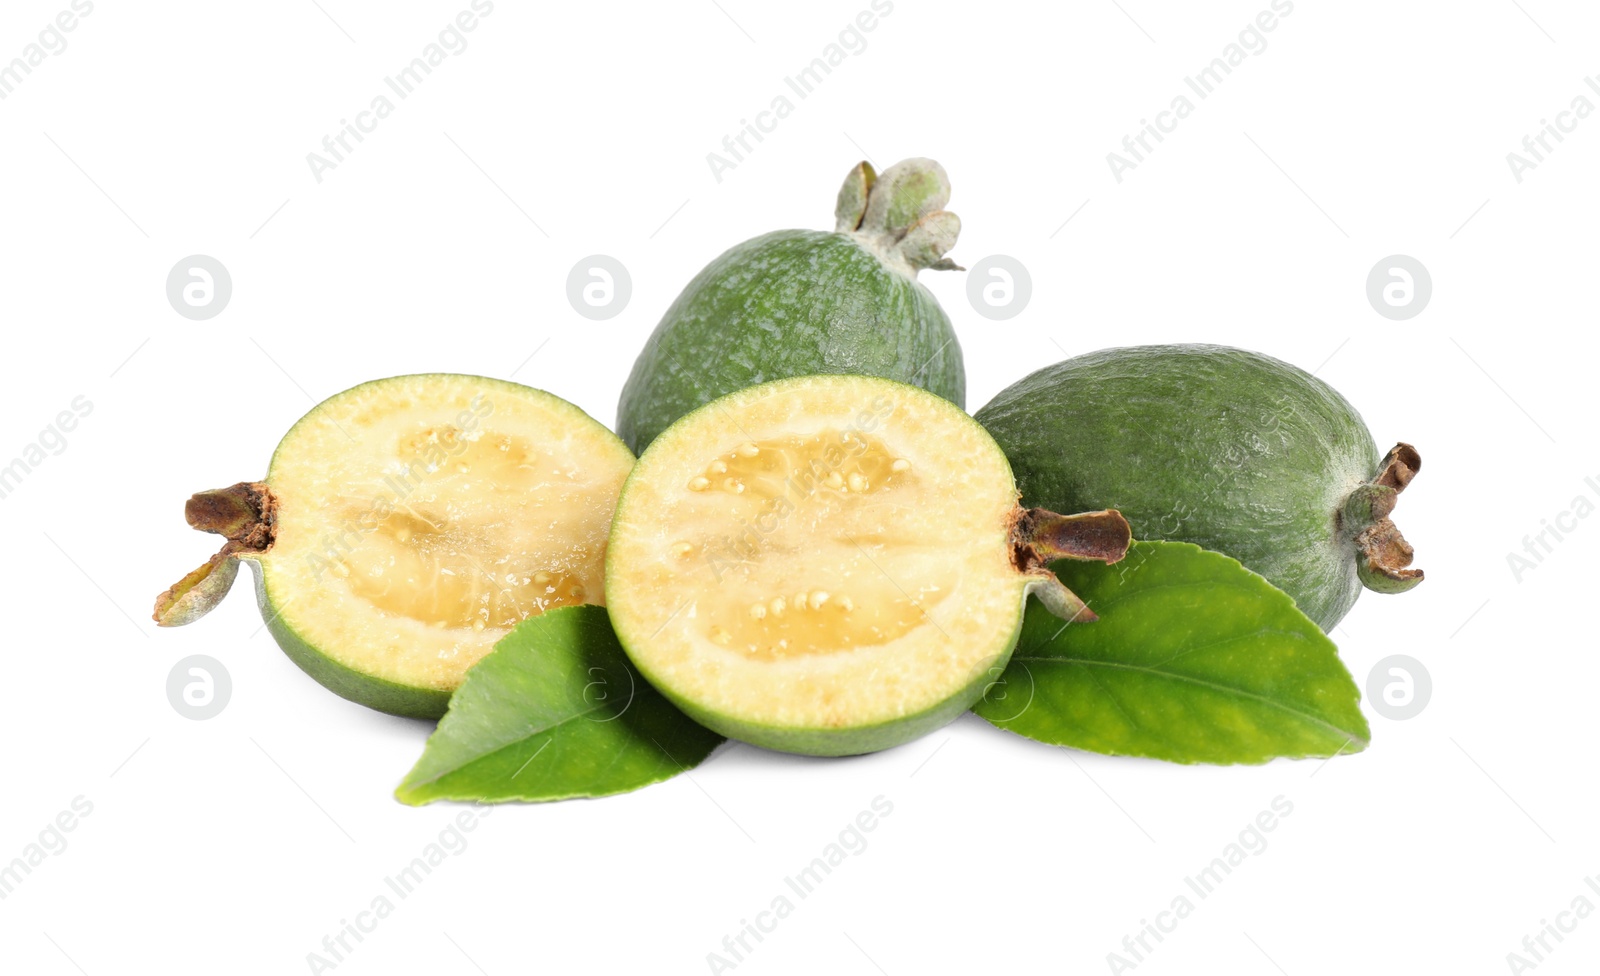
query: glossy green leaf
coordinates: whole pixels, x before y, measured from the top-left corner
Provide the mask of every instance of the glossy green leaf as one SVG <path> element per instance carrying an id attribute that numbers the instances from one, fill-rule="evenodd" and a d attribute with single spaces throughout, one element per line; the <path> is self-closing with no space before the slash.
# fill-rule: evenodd
<path id="1" fill-rule="evenodd" d="M 724 739 L 690 720 L 641 678 L 619 645 L 604 608 L 586 605 L 556 609 L 525 620 L 468 672 L 419 760 L 395 793 L 402 802 L 417 805 L 436 800 L 541 801 L 622 793 L 664 780 L 700 763 Z"/>
<path id="2" fill-rule="evenodd" d="M 1261 763 L 1276 757 L 1328 756 L 1359 751 L 1368 744 L 1369 728 L 1359 708 L 1359 689 L 1338 657 L 1335 645 L 1280 591 L 1233 559 L 1184 542 L 1139 542 L 1119 565 L 1057 562 L 1052 570 L 1100 616 L 1095 622 L 1065 624 L 1030 599 L 1022 634 L 1009 667 L 973 711 L 999 727 L 1043 742 L 1107 754 L 1140 756 L 1186 763 Z"/>

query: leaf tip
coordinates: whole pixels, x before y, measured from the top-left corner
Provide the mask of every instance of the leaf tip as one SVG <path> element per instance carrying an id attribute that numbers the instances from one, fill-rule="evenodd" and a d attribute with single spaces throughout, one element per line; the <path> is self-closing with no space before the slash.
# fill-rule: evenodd
<path id="1" fill-rule="evenodd" d="M 435 797 L 424 794 L 417 784 L 413 783 L 409 777 L 393 790 L 393 797 L 399 802 L 408 806 L 415 807 L 423 806 L 433 801 Z"/>

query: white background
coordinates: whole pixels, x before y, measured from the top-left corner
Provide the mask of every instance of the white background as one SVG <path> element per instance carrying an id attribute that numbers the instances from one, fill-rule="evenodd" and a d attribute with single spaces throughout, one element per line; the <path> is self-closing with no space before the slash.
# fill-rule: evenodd
<path id="1" fill-rule="evenodd" d="M 1552 0 L 1396 4 L 1297 0 L 1267 42 L 1202 103 L 1183 84 L 1268 6 L 1266 2 L 896 3 L 854 54 L 802 102 L 782 84 L 867 8 L 866 0 L 527 5 L 501 0 L 454 55 L 319 184 L 305 161 L 469 2 L 98 3 L 54 54 L 0 102 L 0 281 L 4 343 L 0 459 L 15 457 L 79 394 L 94 411 L 0 506 L 6 620 L 0 861 L 16 856 L 78 795 L 94 810 L 0 906 L 1 966 L 10 973 L 293 973 L 457 815 L 458 807 L 405 808 L 389 797 L 429 731 L 326 694 L 274 647 L 243 588 L 203 623 L 159 634 L 147 616 L 152 597 L 215 548 L 181 521 L 188 493 L 262 475 L 273 444 L 316 401 L 368 378 L 435 369 L 511 377 L 571 399 L 608 424 L 634 354 L 682 284 L 726 246 L 777 227 L 829 227 L 836 186 L 854 162 L 930 155 L 948 167 L 964 229 L 956 260 L 1010 254 L 1032 270 L 1032 304 L 1004 323 L 975 315 L 960 271 L 922 275 L 955 321 L 966 353 L 971 409 L 1037 366 L 1108 345 L 1197 340 L 1250 346 L 1318 372 L 1360 407 L 1380 447 L 1410 440 L 1427 461 L 1396 514 L 1429 580 L 1406 597 L 1364 596 L 1334 636 L 1359 684 L 1384 655 L 1410 653 L 1433 674 L 1433 701 L 1411 721 L 1373 720 L 1371 750 L 1332 761 L 1217 769 L 1104 758 L 1028 743 L 969 716 L 926 739 L 871 757 L 824 762 L 727 746 L 695 773 L 623 798 L 496 809 L 453 857 L 338 965 L 337 973 L 708 972 L 710 954 L 880 794 L 894 807 L 856 854 L 738 965 L 738 973 L 1108 972 L 1110 954 L 1279 795 L 1293 814 L 1137 968 L 1142 973 L 1503 973 L 1523 937 L 1570 906 L 1599 866 L 1592 773 L 1597 655 L 1592 611 L 1600 517 L 1586 520 L 1518 582 L 1506 556 L 1594 488 L 1596 185 L 1600 119 L 1587 119 L 1518 183 L 1505 156 L 1571 103 L 1600 63 L 1600 10 Z M 594 323 L 569 307 L 563 282 L 579 258 L 612 254 L 632 271 L 633 301 L 618 318 Z M 188 654 L 215 655 L 233 675 L 233 701 L 210 722 L 180 717 L 163 691 L 169 668 Z M 163 292 L 172 265 L 196 252 L 220 259 L 235 282 L 229 307 L 206 323 L 178 317 Z M 1364 296 L 1369 268 L 1398 252 L 1432 270 L 1433 301 L 1408 322 L 1380 318 Z M 1105 156 L 1178 93 L 1197 101 L 1193 115 L 1118 184 Z M 795 111 L 718 183 L 705 156 L 782 93 Z M 0 14 L 0 62 L 18 56 L 68 0 L 8 0 Z M 1600 919 L 1590 915 L 1547 956 L 1538 973 L 1590 973 L 1600 958 Z"/>

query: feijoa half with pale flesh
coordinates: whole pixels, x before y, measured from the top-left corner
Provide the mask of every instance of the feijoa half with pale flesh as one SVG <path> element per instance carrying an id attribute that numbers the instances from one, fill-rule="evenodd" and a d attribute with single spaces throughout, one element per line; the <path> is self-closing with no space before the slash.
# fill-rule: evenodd
<path id="1" fill-rule="evenodd" d="M 558 606 L 604 602 L 604 559 L 610 516 L 634 458 L 618 438 L 575 406 L 551 394 L 498 379 L 429 373 L 378 380 L 345 391 L 316 406 L 287 433 L 273 455 L 266 480 L 196 494 L 185 512 L 191 526 L 227 537 L 221 551 L 158 598 L 154 618 L 165 627 L 189 623 L 212 609 L 229 591 L 241 560 L 254 567 L 260 610 L 272 635 L 295 663 L 338 695 L 382 711 L 425 718 L 441 716 L 465 672 L 523 619 Z"/>
<path id="2" fill-rule="evenodd" d="M 959 407 L 925 390 L 880 378 L 824 374 L 774 381 L 725 396 L 685 416 L 655 439 L 625 483 L 613 523 L 606 566 L 608 610 L 623 647 L 646 678 L 691 717 L 717 732 L 768 748 L 817 755 L 846 755 L 888 748 L 940 727 L 971 707 L 1002 671 L 1016 641 L 1030 592 L 1060 617 L 1085 625 L 1095 615 L 1044 568 L 1055 558 L 1119 560 L 1129 544 L 1129 525 L 1113 510 L 1069 516 L 1020 508 L 1008 463 L 991 437 Z"/>

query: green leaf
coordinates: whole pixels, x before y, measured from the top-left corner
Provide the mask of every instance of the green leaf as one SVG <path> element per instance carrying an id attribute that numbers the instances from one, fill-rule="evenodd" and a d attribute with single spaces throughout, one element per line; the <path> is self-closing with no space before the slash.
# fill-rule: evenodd
<path id="1" fill-rule="evenodd" d="M 629 791 L 669 778 L 700 763 L 724 739 L 687 718 L 638 675 L 619 644 L 603 607 L 587 605 L 559 608 L 523 621 L 466 675 L 418 762 L 395 792 L 402 802 L 418 805 L 436 800 L 535 801 L 601 796 Z"/>
<path id="2" fill-rule="evenodd" d="M 1182 542 L 1139 542 L 1119 565 L 1059 561 L 1051 569 L 1100 616 L 1096 622 L 1065 624 L 1030 599 L 1016 653 L 1000 679 L 973 711 L 999 727 L 1042 742 L 1107 754 L 1147 757 L 1185 763 L 1261 763 L 1276 757 L 1328 756 L 1364 750 L 1371 734 L 1359 707 L 1359 689 L 1338 657 L 1335 645 L 1279 590 L 1232 558 Z"/>

